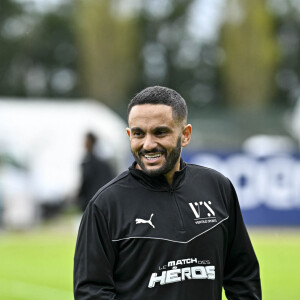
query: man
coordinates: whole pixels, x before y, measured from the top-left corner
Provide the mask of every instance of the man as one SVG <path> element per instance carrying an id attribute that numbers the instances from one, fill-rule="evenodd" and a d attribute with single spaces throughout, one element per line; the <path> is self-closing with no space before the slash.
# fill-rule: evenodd
<path id="1" fill-rule="evenodd" d="M 258 263 L 242 219 L 237 197 L 232 185 L 226 177 L 211 169 L 185 163 L 181 158 L 181 149 L 190 143 L 192 127 L 187 122 L 187 110 L 185 101 L 176 91 L 162 87 L 156 86 L 147 88 L 133 98 L 128 107 L 128 125 L 127 132 L 135 162 L 128 170 L 100 189 L 89 204 L 83 217 L 79 232 L 76 248 L 74 270 L 74 292 L 76 300 L 106 299 L 139 300 L 143 299 L 194 300 L 221 300 L 223 285 L 229 300 L 261 299 L 261 293 Z"/>
<path id="2" fill-rule="evenodd" d="M 95 148 L 97 144 L 97 136 L 92 132 L 87 132 L 85 137 L 84 146 L 86 151 L 85 156 L 81 164 L 81 181 L 78 194 L 78 203 L 81 211 L 84 211 L 88 203 L 97 191 L 100 188 L 113 178 L 110 166 L 106 162 L 95 155 Z"/>

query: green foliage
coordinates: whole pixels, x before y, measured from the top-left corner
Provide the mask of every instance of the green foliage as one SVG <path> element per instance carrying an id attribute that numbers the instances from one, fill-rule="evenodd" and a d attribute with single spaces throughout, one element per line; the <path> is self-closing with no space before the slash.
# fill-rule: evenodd
<path id="1" fill-rule="evenodd" d="M 278 61 L 278 47 L 273 17 L 267 10 L 264 2 L 260 0 L 249 1 L 245 0 L 238 1 L 230 0 L 228 7 L 228 18 L 223 27 L 222 34 L 221 44 L 225 52 L 225 62 L 223 66 L 222 73 L 223 87 L 226 94 L 226 100 L 233 106 L 248 108 L 260 108 L 266 106 L 271 100 L 275 91 L 275 86 L 274 75 Z"/>
<path id="2" fill-rule="evenodd" d="M 87 97 L 98 99 L 124 115 L 128 100 L 134 93 L 148 85 L 166 85 L 179 91 L 186 99 L 192 113 L 196 116 L 203 107 L 214 108 L 214 104 L 226 104 L 231 106 L 261 108 L 277 100 L 282 103 L 293 103 L 299 96 L 300 61 L 299 57 L 300 49 L 300 11 L 295 0 L 280 1 L 274 0 L 227 0 L 228 10 L 222 13 L 225 22 L 220 37 L 218 24 L 215 38 L 201 40 L 200 36 L 206 33 L 207 29 L 201 27 L 200 23 L 191 23 L 192 18 L 205 19 L 209 18 L 198 4 L 206 1 L 188 0 L 140 1 L 138 9 L 124 12 L 121 5 L 126 2 L 115 0 L 82 0 L 70 1 L 60 6 L 55 10 L 42 13 L 28 9 L 26 5 L 12 0 L 2 0 L 0 6 L 0 96 Z M 219 7 L 210 7 L 218 14 Z"/>
<path id="3" fill-rule="evenodd" d="M 194 32 L 201 32 L 204 28 L 193 28 L 200 25 L 192 23 L 192 16 L 197 1 L 189 0 L 190 1 L 170 0 L 168 9 L 155 16 L 151 11 L 146 4 L 140 14 L 140 30 L 142 38 L 142 53 L 141 86 L 156 85 L 164 85 L 173 88 L 183 95 L 187 102 L 191 113 L 194 114 L 205 106 L 218 102 L 220 98 L 219 94 L 217 72 L 217 65 L 219 64 L 220 54 L 217 43 L 213 40 L 202 40 L 191 33 L 191 26 Z M 203 17 L 200 10 L 198 14 L 199 19 Z"/>
<path id="4" fill-rule="evenodd" d="M 280 48 L 280 63 L 275 73 L 278 91 L 274 99 L 279 103 L 287 105 L 293 105 L 300 96 L 299 82 L 300 74 L 300 13 L 299 2 L 292 0 L 281 1 L 273 0 L 268 0 L 269 7 L 271 11 L 276 17 L 276 30 L 277 38 Z"/>
<path id="5" fill-rule="evenodd" d="M 74 11 L 74 21 L 76 25 L 76 32 L 79 55 L 80 71 L 82 75 L 84 92 L 88 96 L 99 100 L 116 109 L 122 104 L 132 86 L 138 78 L 139 75 L 137 71 L 138 59 L 138 29 L 135 18 L 131 16 L 123 16 L 114 11 L 111 2 L 107 0 L 101 1 L 96 0 L 88 1 L 77 0 Z"/>
<path id="6" fill-rule="evenodd" d="M 24 44 L 27 58 L 27 63 L 29 70 L 40 69 L 45 75 L 45 88 L 37 93 L 51 97 L 57 97 L 62 96 L 66 97 L 71 96 L 78 96 L 80 93 L 78 89 L 80 84 L 77 81 L 77 65 L 76 61 L 77 57 L 77 51 L 75 47 L 75 43 L 70 13 L 66 10 L 62 9 L 59 13 L 55 12 L 55 13 L 50 12 L 44 15 L 38 23 L 38 26 L 35 26 L 30 35 L 26 40 Z M 59 79 L 54 79 L 60 73 L 72 77 L 69 79 L 75 82 L 65 83 L 61 86 L 58 81 L 63 81 L 63 76 Z"/>
<path id="7" fill-rule="evenodd" d="M 10 78 L 10 75 L 14 66 L 17 62 L 18 58 L 21 54 L 21 50 L 22 40 L 18 35 L 18 26 L 20 26 L 18 20 L 22 15 L 23 11 L 22 6 L 10 0 L 2 0 L 0 6 L 0 92 L 5 94 L 10 92 L 12 90 L 16 91 L 14 90 L 15 86 L 12 78 Z M 9 32 L 15 27 L 15 35 L 13 35 L 13 32 Z"/>
<path id="8" fill-rule="evenodd" d="M 59 12 L 49 12 L 41 14 L 27 10 L 25 7 L 10 0 L 1 1 L 0 20 L 0 95 L 13 96 L 48 96 L 46 97 L 74 96 L 79 94 L 76 67 L 76 54 L 69 11 L 69 7 L 62 7 Z"/>

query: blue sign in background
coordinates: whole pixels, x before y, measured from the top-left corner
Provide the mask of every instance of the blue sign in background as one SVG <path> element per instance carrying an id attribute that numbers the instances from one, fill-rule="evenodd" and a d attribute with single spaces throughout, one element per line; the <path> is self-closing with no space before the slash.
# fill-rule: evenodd
<path id="1" fill-rule="evenodd" d="M 229 178 L 235 187 L 239 200 L 245 222 L 248 225 L 273 225 L 300 226 L 300 154 L 282 154 L 259 157 L 241 152 L 192 152 L 184 151 L 183 156 L 185 161 L 212 168 L 220 172 Z"/>

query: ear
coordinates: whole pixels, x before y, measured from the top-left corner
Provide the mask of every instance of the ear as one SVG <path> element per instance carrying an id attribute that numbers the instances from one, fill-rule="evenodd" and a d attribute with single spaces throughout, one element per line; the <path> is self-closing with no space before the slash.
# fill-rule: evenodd
<path id="1" fill-rule="evenodd" d="M 131 137 L 131 133 L 130 128 L 126 128 L 126 131 L 129 138 Z"/>
<path id="2" fill-rule="evenodd" d="M 182 147 L 186 147 L 189 143 L 191 139 L 192 127 L 192 125 L 191 124 L 187 124 L 184 128 L 182 132 L 182 140 L 181 145 Z"/>

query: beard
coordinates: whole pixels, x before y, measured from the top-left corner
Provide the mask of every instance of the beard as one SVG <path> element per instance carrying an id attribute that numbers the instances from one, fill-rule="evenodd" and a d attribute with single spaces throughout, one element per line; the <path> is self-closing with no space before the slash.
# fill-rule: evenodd
<path id="1" fill-rule="evenodd" d="M 168 153 L 166 149 L 162 148 L 154 148 L 154 149 L 150 151 L 144 150 L 139 151 L 138 153 L 134 152 L 131 149 L 132 155 L 133 155 L 136 162 L 147 175 L 151 177 L 154 177 L 166 174 L 172 170 L 175 166 L 181 154 L 181 136 L 179 136 L 176 146 Z M 153 170 L 149 170 L 141 160 L 141 156 L 150 153 L 162 153 L 165 157 L 165 162 L 160 168 Z"/>

